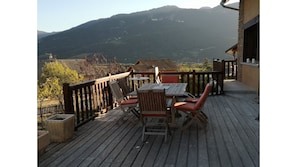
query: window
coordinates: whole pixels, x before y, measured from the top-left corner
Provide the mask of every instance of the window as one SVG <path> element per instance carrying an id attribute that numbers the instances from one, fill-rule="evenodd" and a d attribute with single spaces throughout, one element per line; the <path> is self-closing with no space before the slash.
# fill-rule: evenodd
<path id="1" fill-rule="evenodd" d="M 246 27 L 244 31 L 244 41 L 243 58 L 243 62 L 249 63 L 253 63 L 258 64 L 260 60 L 259 51 L 259 24 L 258 17 L 255 19 L 251 20 L 251 22 L 249 22 L 244 26 Z M 256 19 L 256 23 L 254 23 L 255 21 Z"/>

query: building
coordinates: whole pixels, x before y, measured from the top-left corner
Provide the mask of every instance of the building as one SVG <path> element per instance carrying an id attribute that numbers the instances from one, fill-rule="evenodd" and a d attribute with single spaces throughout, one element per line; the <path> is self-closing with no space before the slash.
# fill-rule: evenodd
<path id="1" fill-rule="evenodd" d="M 172 60 L 168 59 L 148 59 L 146 60 L 138 60 L 135 65 L 130 66 L 128 69 L 128 71 L 139 72 L 154 72 L 156 66 L 157 67 L 158 67 L 160 72 L 177 72 L 178 70 L 178 66 Z"/>
<path id="2" fill-rule="evenodd" d="M 238 37 L 238 43 L 225 52 L 232 51 L 236 51 L 232 54 L 237 57 L 237 62 L 238 68 L 237 79 L 241 82 L 247 85 L 255 91 L 259 92 L 259 82 L 260 78 L 259 74 L 260 68 L 259 40 L 260 31 L 259 30 L 260 17 L 259 16 L 259 0 L 240 0 L 239 9 L 235 9 L 239 11 Z M 227 7 L 223 5 L 229 0 L 222 0 L 221 5 L 224 7 Z M 233 9 L 235 8 L 231 8 L 229 9 Z"/>

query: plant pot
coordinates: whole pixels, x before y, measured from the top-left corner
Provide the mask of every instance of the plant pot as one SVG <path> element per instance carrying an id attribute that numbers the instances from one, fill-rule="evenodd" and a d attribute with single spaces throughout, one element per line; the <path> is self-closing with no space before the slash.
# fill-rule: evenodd
<path id="1" fill-rule="evenodd" d="M 49 132 L 44 130 L 38 130 L 38 154 L 41 155 L 44 153 L 47 147 L 50 143 L 50 139 Z"/>
<path id="2" fill-rule="evenodd" d="M 48 131 L 49 131 L 50 139 L 51 142 L 64 142 L 67 140 L 72 138 L 74 134 L 74 124 L 75 126 L 74 118 L 74 114 L 56 114 L 56 115 L 49 117 L 45 122 L 45 126 Z"/>

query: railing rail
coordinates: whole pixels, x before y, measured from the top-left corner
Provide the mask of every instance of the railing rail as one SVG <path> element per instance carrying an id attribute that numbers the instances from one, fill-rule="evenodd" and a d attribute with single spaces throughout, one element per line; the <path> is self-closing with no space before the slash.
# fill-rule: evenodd
<path id="1" fill-rule="evenodd" d="M 224 72 L 224 79 L 237 79 L 237 60 L 224 60 L 214 59 L 213 62 L 213 71 L 220 71 Z"/>
<path id="2" fill-rule="evenodd" d="M 207 83 L 211 82 L 209 81 L 214 81 L 213 88 L 211 93 L 212 95 L 216 95 L 223 94 L 223 76 L 222 72 L 218 71 L 204 72 L 197 72 L 194 70 L 191 72 L 160 72 L 160 78 L 162 78 L 162 75 L 177 75 L 180 83 L 187 83 L 187 89 L 186 91 L 196 96 L 200 96 L 202 94 L 205 87 Z M 136 86 L 134 85 L 137 85 L 145 83 L 154 83 L 155 81 L 155 76 L 154 72 L 131 72 L 130 77 L 136 77 L 140 75 L 145 77 L 149 77 L 151 79 L 144 81 L 139 81 L 131 80 L 130 83 L 130 87 L 132 87 L 132 90 L 136 90 Z"/>
<path id="3" fill-rule="evenodd" d="M 75 118 L 76 122 L 75 127 L 76 129 L 80 126 L 96 117 L 98 113 L 108 112 L 107 111 L 113 108 L 113 101 L 112 96 L 108 87 L 108 82 L 116 79 L 121 78 L 128 76 L 131 73 L 129 72 L 113 75 L 89 81 L 71 85 L 67 83 L 63 84 L 64 103 L 65 107 L 65 114 L 75 114 Z"/>

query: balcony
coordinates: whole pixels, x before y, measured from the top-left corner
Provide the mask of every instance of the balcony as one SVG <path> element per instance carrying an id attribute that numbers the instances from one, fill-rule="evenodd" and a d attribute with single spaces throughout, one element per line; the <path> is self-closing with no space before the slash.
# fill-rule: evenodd
<path id="1" fill-rule="evenodd" d="M 127 121 L 120 123 L 116 123 L 121 113 L 112 102 L 112 98 L 108 92 L 104 79 L 100 81 L 92 81 L 92 84 L 86 82 L 84 87 L 81 85 L 72 85 L 69 87 L 64 87 L 64 91 L 72 92 L 70 96 L 64 95 L 66 111 L 70 111 L 76 114 L 77 126 L 74 137 L 69 141 L 62 143 L 51 143 L 46 150 L 44 154 L 39 157 L 38 162 L 38 166 L 207 166 L 250 166 L 259 166 L 259 122 L 257 119 L 259 115 L 259 110 L 258 95 L 237 81 L 233 80 L 225 80 L 221 82 L 218 78 L 221 77 L 219 73 L 203 74 L 198 74 L 204 77 L 197 77 L 193 73 L 190 75 L 181 75 L 180 79 L 184 82 L 193 83 L 194 86 L 187 87 L 188 91 L 197 95 L 203 89 L 203 82 L 195 82 L 195 78 L 202 78 L 206 83 L 209 78 L 217 78 L 217 84 L 212 93 L 208 98 L 205 105 L 204 111 L 208 116 L 209 121 L 206 128 L 199 128 L 195 125 L 184 131 L 177 129 L 172 129 L 172 135 L 168 137 L 167 143 L 164 143 L 162 136 L 149 136 L 146 142 L 142 143 L 141 138 L 141 125 L 132 114 Z M 182 124 L 184 116 L 177 119 L 178 124 Z M 106 81 L 114 79 L 116 76 L 110 76 Z M 122 77 L 127 74 L 119 74 L 117 77 Z M 92 96 L 98 94 L 103 94 L 100 97 Z M 126 76 L 132 77 L 133 73 Z M 84 112 L 79 112 L 82 108 Z M 73 105 L 69 105 L 71 101 Z"/>

